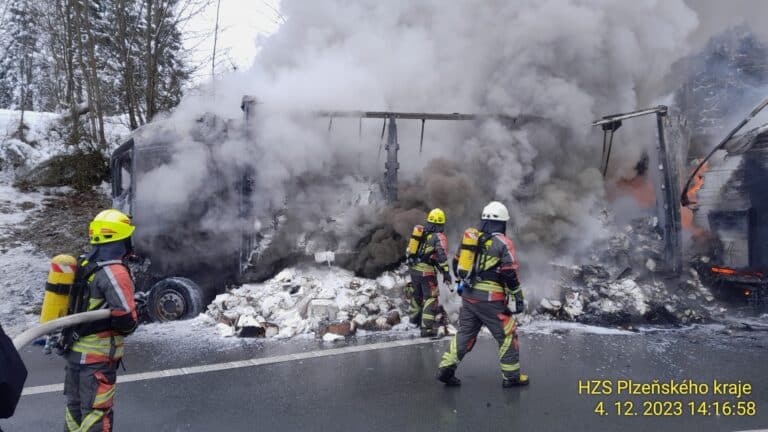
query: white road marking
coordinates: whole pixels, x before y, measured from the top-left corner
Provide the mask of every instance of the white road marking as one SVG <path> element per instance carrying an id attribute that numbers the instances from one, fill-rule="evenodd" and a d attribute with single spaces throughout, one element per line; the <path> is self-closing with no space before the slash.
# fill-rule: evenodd
<path id="1" fill-rule="evenodd" d="M 337 348 L 258 358 L 221 363 L 162 370 L 123 375 L 118 375 L 117 382 L 121 383 L 141 381 L 211 372 L 281 363 L 353 353 L 434 343 L 442 339 L 435 340 L 422 338 L 349 346 Z M 64 384 L 53 384 L 23 388 L 22 396 L 59 392 L 63 392 Z"/>

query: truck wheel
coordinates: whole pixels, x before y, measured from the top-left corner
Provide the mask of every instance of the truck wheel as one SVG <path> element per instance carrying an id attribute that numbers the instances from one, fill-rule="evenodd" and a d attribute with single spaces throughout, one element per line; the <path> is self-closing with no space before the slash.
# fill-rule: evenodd
<path id="1" fill-rule="evenodd" d="M 147 308 L 150 318 L 154 321 L 162 322 L 188 319 L 195 317 L 203 311 L 202 290 L 196 283 L 189 279 L 180 277 L 170 277 L 157 282 L 150 290 Z"/>

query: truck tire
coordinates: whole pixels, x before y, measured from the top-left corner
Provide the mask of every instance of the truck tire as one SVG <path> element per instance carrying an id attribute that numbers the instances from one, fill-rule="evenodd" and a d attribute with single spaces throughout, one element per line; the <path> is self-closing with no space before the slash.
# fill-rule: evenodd
<path id="1" fill-rule="evenodd" d="M 197 316 L 203 311 L 202 290 L 196 283 L 189 279 L 181 277 L 171 277 L 161 280 L 151 287 L 147 308 L 148 314 L 152 321 L 164 322 L 189 319 Z"/>

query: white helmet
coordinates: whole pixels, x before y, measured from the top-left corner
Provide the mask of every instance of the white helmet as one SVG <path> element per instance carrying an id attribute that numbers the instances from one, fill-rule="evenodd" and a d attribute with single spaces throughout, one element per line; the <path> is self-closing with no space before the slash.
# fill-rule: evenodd
<path id="1" fill-rule="evenodd" d="M 509 211 L 505 205 L 497 201 L 492 201 L 483 208 L 481 218 L 483 220 L 503 221 L 504 223 L 510 219 Z"/>

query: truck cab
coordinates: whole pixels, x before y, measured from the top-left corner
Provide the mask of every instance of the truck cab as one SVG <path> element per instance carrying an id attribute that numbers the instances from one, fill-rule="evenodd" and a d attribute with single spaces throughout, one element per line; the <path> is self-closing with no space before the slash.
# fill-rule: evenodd
<path id="1" fill-rule="evenodd" d="M 198 190 L 191 190 L 183 179 L 177 180 L 179 160 L 173 157 L 180 152 L 178 145 L 180 139 L 171 130 L 147 133 L 139 128 L 133 136 L 114 151 L 110 161 L 113 207 L 131 215 L 137 228 L 133 237 L 135 252 L 139 263 L 132 268 L 136 284 L 137 297 L 145 318 L 155 321 L 168 321 L 190 318 L 198 315 L 211 300 L 229 286 L 239 283 L 248 262 L 254 239 L 251 197 L 251 177 L 245 168 L 237 172 L 230 167 L 219 167 L 211 160 L 202 160 L 197 167 L 185 164 L 184 173 L 200 180 Z M 226 124 L 219 119 L 211 117 L 200 119 L 201 127 L 218 129 L 217 134 L 226 134 Z M 194 143 L 199 147 L 214 146 L 224 140 L 215 137 Z M 230 214 L 217 215 L 218 209 L 229 209 Z M 218 225 L 219 229 L 211 230 L 210 224 Z M 175 202 L 178 195 L 186 197 Z"/>

